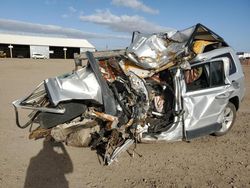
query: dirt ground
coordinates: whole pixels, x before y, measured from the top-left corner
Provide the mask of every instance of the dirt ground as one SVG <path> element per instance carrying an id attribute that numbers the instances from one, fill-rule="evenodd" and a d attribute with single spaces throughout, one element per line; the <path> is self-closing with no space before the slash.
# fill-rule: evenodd
<path id="1" fill-rule="evenodd" d="M 63 144 L 52 145 L 47 143 L 42 140 L 33 141 L 28 139 L 28 129 L 19 129 L 15 124 L 14 111 L 11 102 L 24 96 L 30 92 L 38 84 L 44 79 L 48 77 L 52 77 L 72 70 L 74 66 L 73 60 L 42 60 L 20 59 L 0 59 L 0 168 L 0 187 L 5 188 L 32 187 L 60 188 L 69 187 L 73 188 L 84 187 L 201 187 L 250 187 L 250 143 L 249 145 L 250 131 L 250 66 L 245 66 L 244 69 L 246 77 L 246 86 L 247 90 L 245 98 L 241 107 L 237 114 L 237 119 L 235 125 L 227 135 L 220 137 L 208 136 L 193 140 L 189 143 L 185 142 L 181 142 L 158 144 L 139 144 L 136 149 L 142 156 L 135 155 L 133 159 L 126 153 L 119 157 L 119 163 L 114 163 L 110 166 L 102 166 L 98 161 L 96 153 L 88 148 L 77 148 L 61 145 Z"/>

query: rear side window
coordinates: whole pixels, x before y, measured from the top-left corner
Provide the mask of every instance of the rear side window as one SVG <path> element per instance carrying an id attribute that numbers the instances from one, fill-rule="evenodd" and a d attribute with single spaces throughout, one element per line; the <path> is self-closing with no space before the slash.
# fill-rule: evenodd
<path id="1" fill-rule="evenodd" d="M 215 61 L 213 62 L 194 66 L 189 70 L 185 71 L 184 75 L 186 83 L 187 89 L 187 91 L 193 91 L 200 90 L 208 88 L 220 86 L 224 85 L 225 82 L 224 69 L 223 61 Z"/>
<path id="2" fill-rule="evenodd" d="M 230 53 L 226 53 L 212 58 L 213 59 L 222 57 L 226 57 L 229 58 L 230 69 L 229 70 L 229 75 L 230 75 L 236 72 L 236 68 L 235 63 Z"/>
<path id="3" fill-rule="evenodd" d="M 210 74 L 211 72 L 210 81 L 210 86 L 212 87 L 224 85 L 224 73 L 223 62 L 221 61 L 215 61 L 217 62 L 210 63 Z"/>

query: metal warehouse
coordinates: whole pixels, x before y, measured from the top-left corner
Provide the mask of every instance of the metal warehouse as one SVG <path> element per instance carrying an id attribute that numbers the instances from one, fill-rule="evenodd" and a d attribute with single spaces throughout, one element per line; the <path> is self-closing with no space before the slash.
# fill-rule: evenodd
<path id="1" fill-rule="evenodd" d="M 74 53 L 78 53 L 88 51 L 95 51 L 95 47 L 85 39 L 60 38 L 54 37 L 50 37 L 32 36 L 24 35 L 4 34 L 0 34 L 0 51 L 6 54 L 6 57 L 23 58 L 28 58 L 32 57 L 32 54 L 41 54 L 45 56 L 45 58 L 73 58 Z"/>

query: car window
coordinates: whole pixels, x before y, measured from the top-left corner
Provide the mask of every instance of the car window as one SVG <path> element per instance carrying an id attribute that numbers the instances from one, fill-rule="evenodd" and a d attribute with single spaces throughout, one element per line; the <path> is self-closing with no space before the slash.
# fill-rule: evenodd
<path id="1" fill-rule="evenodd" d="M 223 61 L 214 61 L 214 62 L 203 64 L 202 64 L 195 66 L 192 67 L 191 70 L 186 70 L 184 73 L 185 80 L 186 84 L 187 91 L 192 91 L 204 89 L 214 87 L 220 86 L 224 85 L 225 81 L 224 70 Z"/>
<path id="2" fill-rule="evenodd" d="M 231 75 L 236 72 L 236 68 L 235 63 L 230 53 L 227 53 L 220 55 L 213 58 L 213 59 L 223 57 L 227 57 L 229 60 L 229 66 L 230 64 L 229 71 L 229 75 Z"/>
<path id="3" fill-rule="evenodd" d="M 215 61 L 217 62 L 210 63 L 210 76 L 211 74 L 210 81 L 210 86 L 212 87 L 224 85 L 224 73 L 223 62 L 221 61 Z"/>

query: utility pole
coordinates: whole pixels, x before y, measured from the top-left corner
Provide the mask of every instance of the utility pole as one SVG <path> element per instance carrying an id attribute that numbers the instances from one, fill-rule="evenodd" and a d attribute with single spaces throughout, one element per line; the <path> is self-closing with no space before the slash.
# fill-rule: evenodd
<path id="1" fill-rule="evenodd" d="M 63 48 L 64 52 L 64 59 L 66 59 L 66 54 L 67 56 L 66 51 L 67 53 L 67 48 Z"/>
<path id="2" fill-rule="evenodd" d="M 13 57 L 12 52 L 13 46 L 11 44 L 7 47 L 10 49 L 10 57 L 12 58 Z"/>

